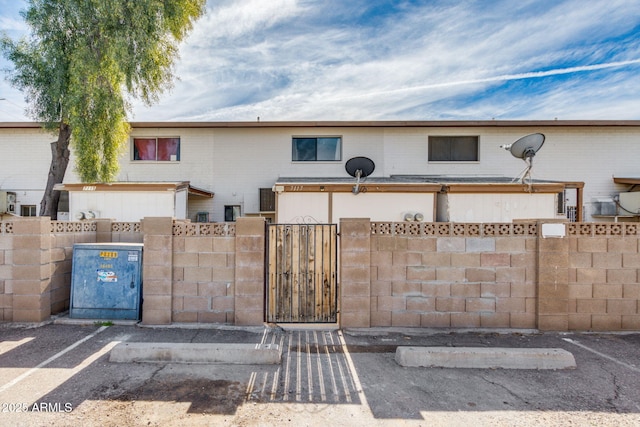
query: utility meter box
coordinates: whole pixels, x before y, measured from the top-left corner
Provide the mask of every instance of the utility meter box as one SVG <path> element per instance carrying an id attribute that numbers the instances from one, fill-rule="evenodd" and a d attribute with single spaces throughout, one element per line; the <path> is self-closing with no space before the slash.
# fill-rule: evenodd
<path id="1" fill-rule="evenodd" d="M 70 304 L 70 318 L 77 318 L 125 320 L 139 320 L 141 313 L 142 279 L 142 266 L 143 244 L 133 243 L 77 243 L 73 248 L 71 293 Z"/>

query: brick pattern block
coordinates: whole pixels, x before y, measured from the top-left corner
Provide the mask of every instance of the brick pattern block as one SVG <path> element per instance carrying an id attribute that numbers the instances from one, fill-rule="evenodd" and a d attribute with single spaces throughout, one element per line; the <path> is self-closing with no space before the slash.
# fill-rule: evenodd
<path id="1" fill-rule="evenodd" d="M 423 235 L 373 235 L 371 241 L 371 326 L 483 328 L 535 328 L 535 237 L 529 236 L 485 237 L 436 237 Z"/>

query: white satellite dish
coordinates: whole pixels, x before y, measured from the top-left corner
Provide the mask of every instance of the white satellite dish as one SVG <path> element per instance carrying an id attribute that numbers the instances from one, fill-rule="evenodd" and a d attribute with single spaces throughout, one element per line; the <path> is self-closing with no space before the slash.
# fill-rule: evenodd
<path id="1" fill-rule="evenodd" d="M 519 176 L 522 183 L 526 181 L 531 185 L 531 176 L 532 162 L 533 158 L 543 145 L 545 140 L 545 135 L 541 133 L 536 133 L 527 135 L 508 145 L 501 145 L 500 147 L 511 152 L 512 156 L 522 159 L 528 165 Z M 514 180 L 515 182 L 518 178 L 517 176 Z"/>

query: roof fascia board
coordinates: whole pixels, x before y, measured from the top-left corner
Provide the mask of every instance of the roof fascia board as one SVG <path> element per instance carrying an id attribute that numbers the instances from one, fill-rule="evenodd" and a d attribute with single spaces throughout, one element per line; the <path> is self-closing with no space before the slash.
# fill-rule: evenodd
<path id="1" fill-rule="evenodd" d="M 106 191 L 133 191 L 176 191 L 186 189 L 189 187 L 188 182 L 179 182 L 137 183 L 133 183 L 73 183 L 57 184 L 54 188 L 55 190 L 72 191 L 91 191 L 95 192 Z"/>
<path id="2" fill-rule="evenodd" d="M 504 184 L 489 184 L 449 183 L 444 186 L 445 192 L 454 193 L 520 193 L 524 192 L 541 193 L 558 193 L 563 191 L 567 186 L 563 183 L 534 183 L 530 185 L 522 183 Z"/>
<path id="3" fill-rule="evenodd" d="M 393 193 L 420 193 L 431 192 L 435 193 L 440 192 L 442 188 L 442 184 L 412 184 L 408 183 L 394 184 L 360 182 L 360 192 Z M 286 184 L 282 183 L 276 183 L 275 187 L 282 187 L 282 191 L 287 193 L 306 192 L 352 192 L 355 183 L 295 183 L 287 182 Z"/>
<path id="4" fill-rule="evenodd" d="M 302 121 L 242 122 L 131 122 L 132 128 L 282 128 L 291 127 L 302 128 L 339 127 L 422 127 L 434 128 L 441 127 L 606 127 L 619 126 L 634 127 L 640 126 L 640 120 L 516 120 L 488 120 L 484 121 Z"/>
<path id="5" fill-rule="evenodd" d="M 132 128 L 248 128 L 284 128 L 357 127 L 363 128 L 380 127 L 386 128 L 421 127 L 429 128 L 448 127 L 483 127 L 487 128 L 494 127 L 640 127 L 640 120 L 494 120 L 462 121 L 435 120 L 431 121 L 272 121 L 266 122 L 262 121 L 250 122 L 245 121 L 231 122 L 211 122 L 207 121 L 199 122 L 130 122 Z M 36 122 L 0 122 L 0 128 L 41 128 L 43 124 Z"/>

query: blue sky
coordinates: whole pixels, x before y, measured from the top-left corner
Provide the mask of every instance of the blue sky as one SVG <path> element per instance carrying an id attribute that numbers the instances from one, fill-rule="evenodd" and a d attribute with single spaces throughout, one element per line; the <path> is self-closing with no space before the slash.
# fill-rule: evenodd
<path id="1" fill-rule="evenodd" d="M 476 1 L 356 0 L 222 0 L 208 2 L 207 12 L 181 47 L 176 73 L 181 79 L 151 108 L 133 100 L 132 121 L 252 121 L 309 120 L 386 120 L 595 119 L 640 119 L 640 0 L 480 0 Z M 23 95 L 1 80 L 0 93 L 0 121 L 31 120 L 23 114 Z M 24 1 L 0 0 L 0 27 L 14 38 L 27 33 L 18 11 L 26 6 Z M 11 65 L 2 59 L 0 67 Z"/>

